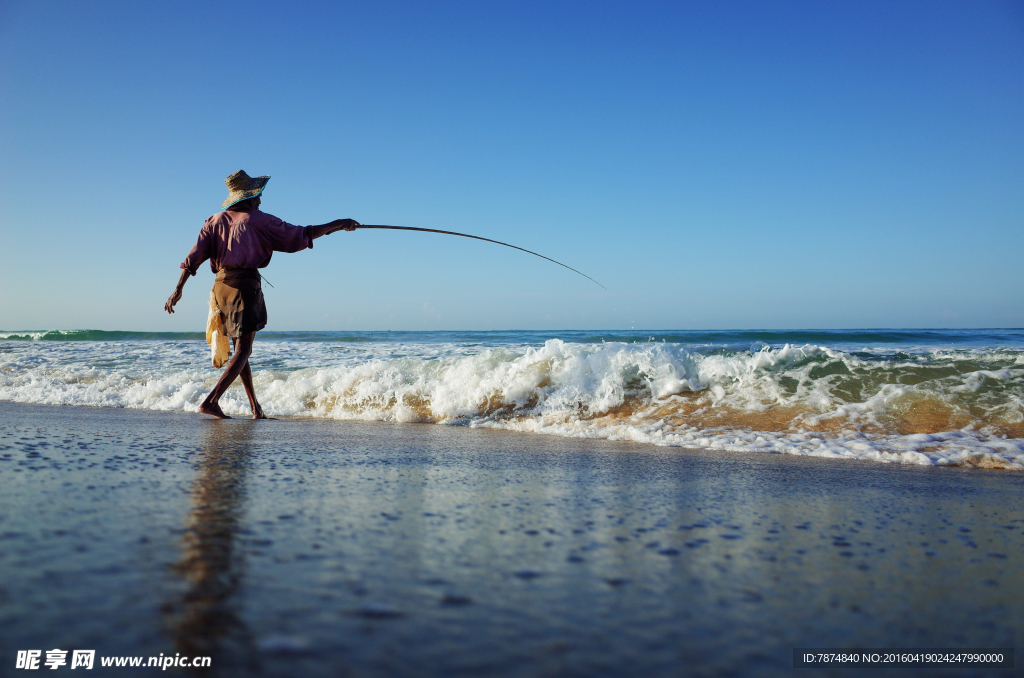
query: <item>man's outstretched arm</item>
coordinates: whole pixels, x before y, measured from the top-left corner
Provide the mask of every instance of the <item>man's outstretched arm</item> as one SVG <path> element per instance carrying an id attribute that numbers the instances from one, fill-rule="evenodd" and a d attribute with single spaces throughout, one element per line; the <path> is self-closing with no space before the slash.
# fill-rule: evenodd
<path id="1" fill-rule="evenodd" d="M 357 221 L 350 219 L 338 219 L 326 224 L 310 227 L 312 240 L 339 230 L 354 231 L 360 225 Z"/>
<path id="2" fill-rule="evenodd" d="M 182 291 L 186 281 L 191 275 L 188 269 L 182 269 L 180 276 L 173 294 L 170 296 L 165 304 L 165 310 L 169 313 L 174 313 L 174 307 L 182 297 Z"/>

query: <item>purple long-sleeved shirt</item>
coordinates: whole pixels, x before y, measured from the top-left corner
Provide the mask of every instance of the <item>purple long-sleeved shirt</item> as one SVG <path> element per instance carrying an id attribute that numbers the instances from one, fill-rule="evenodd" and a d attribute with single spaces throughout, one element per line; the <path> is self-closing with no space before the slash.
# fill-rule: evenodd
<path id="1" fill-rule="evenodd" d="M 291 225 L 272 215 L 253 209 L 245 211 L 227 210 L 214 215 L 207 219 L 202 228 L 196 243 L 180 266 L 194 276 L 202 263 L 209 258 L 212 271 L 216 273 L 223 269 L 253 269 L 267 267 L 274 251 L 294 252 L 313 247 L 312 228 Z"/>

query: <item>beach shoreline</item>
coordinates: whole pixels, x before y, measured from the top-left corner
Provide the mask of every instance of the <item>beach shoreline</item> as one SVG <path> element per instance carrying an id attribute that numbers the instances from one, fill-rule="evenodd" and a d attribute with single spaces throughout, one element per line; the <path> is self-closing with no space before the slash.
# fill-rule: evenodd
<path id="1" fill-rule="evenodd" d="M 22 648 L 95 649 L 99 655 L 208 654 L 214 675 L 705 675 L 777 675 L 791 672 L 794 647 L 1024 647 L 1024 476 L 1018 473 L 687 448 L 527 434 L 483 428 L 328 420 L 220 421 L 178 412 L 1 403 L 0 408 L 0 525 L 3 610 L 0 614 L 0 653 L 6 663 Z M 943 667 L 930 675 L 1012 675 L 1012 671 Z M 858 669 L 799 669 L 801 675 L 853 675 Z"/>

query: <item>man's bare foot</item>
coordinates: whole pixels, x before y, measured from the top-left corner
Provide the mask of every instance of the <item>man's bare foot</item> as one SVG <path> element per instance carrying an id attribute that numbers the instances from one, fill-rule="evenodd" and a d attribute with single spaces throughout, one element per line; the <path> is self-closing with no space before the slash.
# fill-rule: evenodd
<path id="1" fill-rule="evenodd" d="M 253 410 L 253 420 L 264 419 L 271 420 L 274 418 L 267 417 L 261 407 L 257 404 Z"/>
<path id="2" fill-rule="evenodd" d="M 226 419 L 231 418 L 223 412 L 219 404 L 213 403 L 208 403 L 204 402 L 199 407 L 199 411 L 204 414 L 210 415 L 222 419 Z"/>

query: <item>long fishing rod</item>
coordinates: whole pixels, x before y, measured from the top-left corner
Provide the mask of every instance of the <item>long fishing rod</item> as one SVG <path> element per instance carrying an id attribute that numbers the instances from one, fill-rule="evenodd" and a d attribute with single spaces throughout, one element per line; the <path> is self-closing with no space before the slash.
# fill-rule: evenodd
<path id="1" fill-rule="evenodd" d="M 549 261 L 574 272 L 584 277 L 607 290 L 605 286 L 592 278 L 575 269 L 553 259 L 529 250 L 514 245 L 478 236 L 455 232 L 440 230 L 423 228 L 383 225 L 358 225 L 356 229 L 378 229 L 397 230 L 416 231 L 443 234 L 471 238 L 505 246 L 525 252 Z"/>

